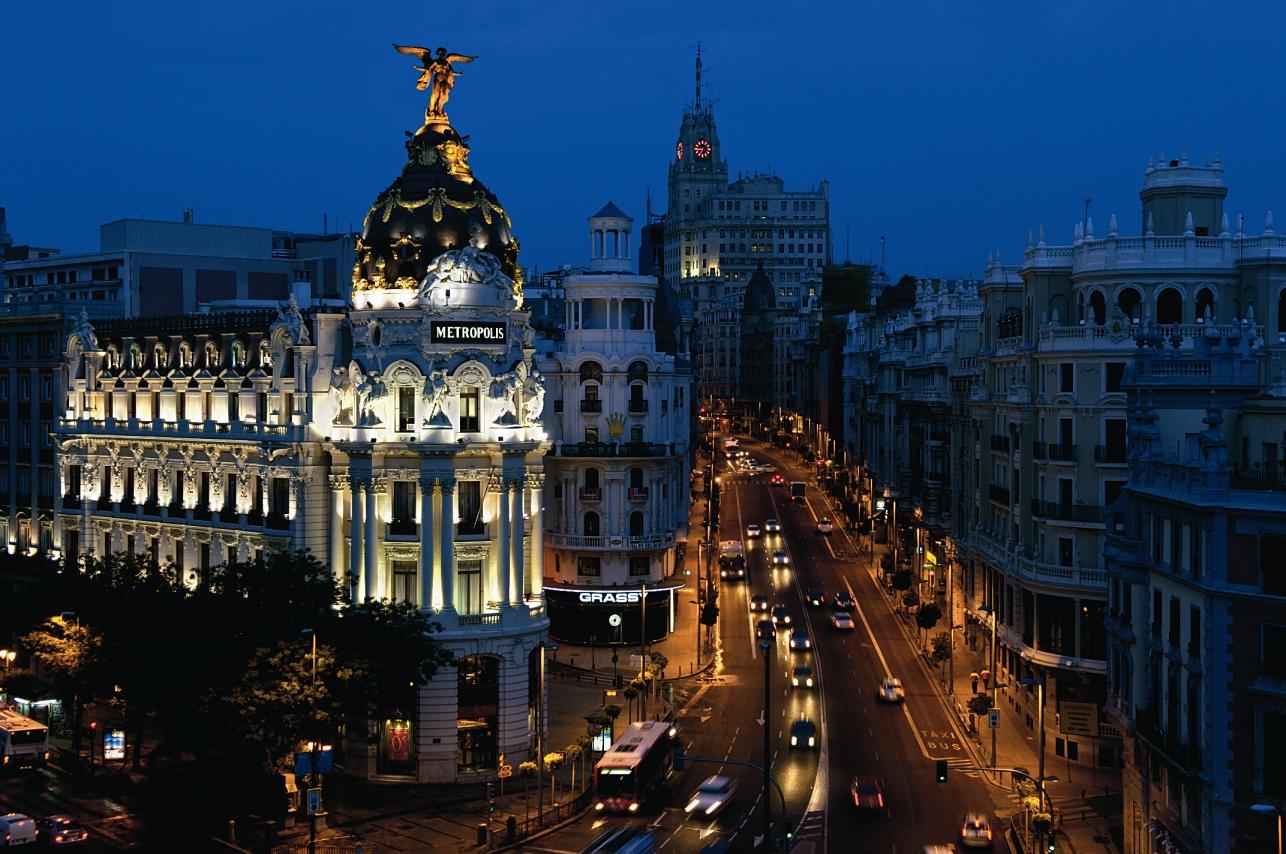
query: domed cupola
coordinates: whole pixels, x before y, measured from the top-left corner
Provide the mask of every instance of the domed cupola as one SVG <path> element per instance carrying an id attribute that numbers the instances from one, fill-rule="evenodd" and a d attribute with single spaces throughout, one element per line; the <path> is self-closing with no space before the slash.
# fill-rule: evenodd
<path id="1" fill-rule="evenodd" d="M 776 307 L 776 298 L 773 285 L 761 262 L 748 282 L 743 301 L 743 310 L 748 312 L 763 311 L 773 311 Z"/>
<path id="2" fill-rule="evenodd" d="M 419 88 L 434 90 L 424 124 L 406 143 L 408 159 L 400 175 L 379 195 L 365 217 L 362 234 L 357 242 L 352 291 L 401 289 L 416 292 L 437 258 L 444 252 L 472 247 L 495 257 L 502 272 L 514 282 L 515 295 L 521 295 L 521 271 L 517 260 L 519 245 L 511 230 L 510 218 L 498 199 L 473 173 L 469 164 L 469 143 L 451 125 L 443 108 L 456 74 L 450 63 L 472 60 L 452 53 L 435 59 L 428 51 L 416 48 L 397 48 L 401 52 L 419 56 L 424 66 Z"/>

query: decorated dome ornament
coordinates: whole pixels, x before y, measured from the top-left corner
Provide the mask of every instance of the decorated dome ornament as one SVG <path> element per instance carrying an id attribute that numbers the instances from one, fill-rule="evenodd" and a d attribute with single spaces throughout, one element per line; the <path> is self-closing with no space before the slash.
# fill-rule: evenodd
<path id="1" fill-rule="evenodd" d="M 445 109 L 445 105 L 454 86 L 456 76 L 462 73 L 454 69 L 453 63 L 469 63 L 478 57 L 451 53 L 447 53 L 445 48 L 437 47 L 435 56 L 430 49 L 412 46 L 403 46 L 394 44 L 393 48 L 400 53 L 417 57 L 422 64 L 416 68 L 422 73 L 417 83 L 417 90 L 430 89 L 430 99 L 425 115 L 425 126 L 436 123 L 449 123 Z"/>

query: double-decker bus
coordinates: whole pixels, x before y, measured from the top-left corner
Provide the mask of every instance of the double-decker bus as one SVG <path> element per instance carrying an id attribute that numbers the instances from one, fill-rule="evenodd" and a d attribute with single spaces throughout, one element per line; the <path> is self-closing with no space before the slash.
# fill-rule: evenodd
<path id="1" fill-rule="evenodd" d="M 44 724 L 24 716 L 10 709 L 2 709 L 0 713 L 0 769 L 7 771 L 22 769 L 43 767 L 49 758 L 48 729 Z"/>
<path id="2" fill-rule="evenodd" d="M 671 768 L 673 739 L 677 733 L 669 721 L 645 721 L 630 724 L 618 740 L 595 764 L 595 790 L 594 807 L 597 812 L 620 812 L 637 813 L 666 779 Z"/>

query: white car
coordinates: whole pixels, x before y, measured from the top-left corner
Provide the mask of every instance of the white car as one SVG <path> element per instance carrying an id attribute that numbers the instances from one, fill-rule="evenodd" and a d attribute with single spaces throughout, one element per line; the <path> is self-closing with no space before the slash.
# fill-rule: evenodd
<path id="1" fill-rule="evenodd" d="M 690 813 L 699 812 L 706 816 L 714 816 L 724 809 L 736 791 L 736 781 L 729 777 L 715 775 L 705 780 L 697 789 L 685 808 L 685 812 Z"/>
<path id="2" fill-rule="evenodd" d="M 810 688 L 814 687 L 814 676 L 811 667 L 801 665 L 794 668 L 792 675 L 792 687 Z"/>
<path id="3" fill-rule="evenodd" d="M 761 535 L 760 525 L 752 523 L 747 525 L 746 530 L 746 534 L 747 538 L 759 538 Z"/>
<path id="4" fill-rule="evenodd" d="M 772 565 L 775 567 L 790 566 L 790 558 L 788 554 L 785 550 L 779 549 L 773 552 L 772 559 Z"/>
<path id="5" fill-rule="evenodd" d="M 832 625 L 834 629 L 845 631 L 853 631 L 855 628 L 855 624 L 851 615 L 847 612 L 839 611 L 832 614 Z"/>
<path id="6" fill-rule="evenodd" d="M 823 535 L 829 535 L 833 533 L 834 527 L 832 521 L 828 518 L 823 517 L 817 521 L 816 528 L 816 533 Z"/>
<path id="7" fill-rule="evenodd" d="M 882 680 L 877 690 L 877 695 L 879 699 L 885 702 L 894 703 L 902 702 L 905 698 L 905 689 L 900 679 L 890 676 Z"/>
<path id="8" fill-rule="evenodd" d="M 769 533 L 779 533 L 783 530 L 780 521 L 774 518 L 771 518 L 765 521 L 765 530 Z"/>

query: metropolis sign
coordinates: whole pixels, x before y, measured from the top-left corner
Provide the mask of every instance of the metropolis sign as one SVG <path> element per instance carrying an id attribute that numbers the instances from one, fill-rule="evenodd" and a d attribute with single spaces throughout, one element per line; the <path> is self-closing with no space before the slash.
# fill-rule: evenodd
<path id="1" fill-rule="evenodd" d="M 501 345 L 506 344 L 507 334 L 507 326 L 505 322 L 483 321 L 436 321 L 431 321 L 431 342 L 435 344 L 450 344 L 473 343 Z"/>

